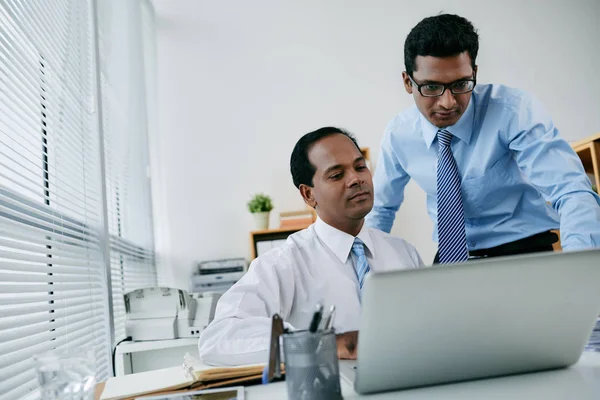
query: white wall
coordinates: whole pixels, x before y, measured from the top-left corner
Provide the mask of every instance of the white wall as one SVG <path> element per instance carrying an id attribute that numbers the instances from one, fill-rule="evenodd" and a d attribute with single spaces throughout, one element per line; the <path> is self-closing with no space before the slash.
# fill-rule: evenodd
<path id="1" fill-rule="evenodd" d="M 547 1 L 506 0 L 501 2 L 431 0 L 427 2 L 401 1 L 317 0 L 288 2 L 260 0 L 246 1 L 154 0 L 157 13 L 158 135 L 153 138 L 152 167 L 157 251 L 163 266 L 171 271 L 171 284 L 186 288 L 189 271 L 195 260 L 248 255 L 252 221 L 245 204 L 254 192 L 265 192 L 273 196 L 277 212 L 304 207 L 290 178 L 289 155 L 299 136 L 324 125 L 340 126 L 355 133 L 361 145 L 370 147 L 376 160 L 384 126 L 396 113 L 412 104 L 412 98 L 402 90 L 403 42 L 409 30 L 422 18 L 442 11 L 461 14 L 471 20 L 480 31 L 479 82 L 503 83 L 531 91 L 545 103 L 565 138 L 572 141 L 600 131 L 600 81 L 598 77 L 600 25 L 600 4 L 599 0 Z M 424 193 L 411 182 L 392 232 L 413 242 L 429 263 L 437 248 L 430 238 L 432 225 L 426 214 Z"/>

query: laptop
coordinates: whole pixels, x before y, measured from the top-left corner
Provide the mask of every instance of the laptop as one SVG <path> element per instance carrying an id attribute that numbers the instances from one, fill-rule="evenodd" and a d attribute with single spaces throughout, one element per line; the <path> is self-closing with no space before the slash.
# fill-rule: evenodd
<path id="1" fill-rule="evenodd" d="M 402 389 L 566 367 L 578 361 L 600 312 L 600 249 L 577 252 L 553 253 L 487 259 L 458 264 L 374 274 L 368 276 L 363 289 L 361 321 L 358 348 L 358 361 L 340 361 L 340 372 L 343 378 L 354 383 L 355 392 L 366 393 Z"/>

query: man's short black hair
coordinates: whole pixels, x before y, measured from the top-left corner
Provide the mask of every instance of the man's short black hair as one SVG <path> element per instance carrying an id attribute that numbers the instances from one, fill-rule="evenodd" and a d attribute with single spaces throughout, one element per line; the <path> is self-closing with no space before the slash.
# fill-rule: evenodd
<path id="1" fill-rule="evenodd" d="M 336 134 L 340 134 L 350 138 L 360 152 L 360 148 L 356 140 L 352 134 L 336 127 L 324 127 L 306 134 L 298 140 L 292 152 L 290 162 L 290 168 L 294 184 L 298 189 L 301 183 L 313 187 L 313 179 L 316 169 L 310 162 L 308 156 L 309 151 L 313 144 L 326 137 Z"/>
<path id="2" fill-rule="evenodd" d="M 431 56 L 440 58 L 445 57 L 455 56 L 467 51 L 471 59 L 472 68 L 475 68 L 479 44 L 478 35 L 472 23 L 466 19 L 457 15 L 447 14 L 441 14 L 434 16 L 425 18 L 414 27 L 407 36 L 404 47 L 404 57 L 406 72 L 412 77 L 417 65 L 415 61 L 417 56 Z"/>

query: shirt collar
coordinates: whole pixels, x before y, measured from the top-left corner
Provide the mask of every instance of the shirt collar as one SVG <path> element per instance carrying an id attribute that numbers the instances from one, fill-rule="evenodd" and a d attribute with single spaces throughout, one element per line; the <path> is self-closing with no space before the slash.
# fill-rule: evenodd
<path id="1" fill-rule="evenodd" d="M 474 91 L 466 110 L 457 123 L 452 126 L 447 127 L 446 129 L 461 140 L 468 144 L 470 143 L 472 132 L 474 117 L 474 108 L 475 94 Z M 430 148 L 437 135 L 437 131 L 440 129 L 432 124 L 419 112 L 420 125 L 427 148 Z"/>
<path id="2" fill-rule="evenodd" d="M 315 226 L 315 231 L 320 240 L 329 248 L 342 263 L 345 263 L 350 254 L 355 237 L 352 236 L 329 225 L 319 218 L 316 219 Z M 374 252 L 374 248 L 369 229 L 364 223 L 363 226 L 357 237 L 361 239 L 373 257 Z"/>

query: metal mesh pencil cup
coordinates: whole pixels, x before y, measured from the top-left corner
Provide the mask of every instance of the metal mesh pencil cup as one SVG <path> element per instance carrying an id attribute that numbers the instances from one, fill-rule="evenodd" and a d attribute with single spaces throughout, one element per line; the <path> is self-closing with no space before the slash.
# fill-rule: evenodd
<path id="1" fill-rule="evenodd" d="M 331 400 L 342 399 L 336 341 L 334 330 L 323 332 L 312 333 L 308 331 L 299 331 L 283 334 L 283 345 L 285 360 L 286 380 L 289 400 Z"/>

